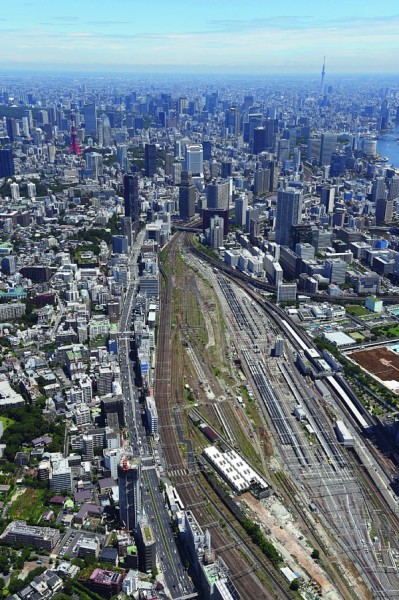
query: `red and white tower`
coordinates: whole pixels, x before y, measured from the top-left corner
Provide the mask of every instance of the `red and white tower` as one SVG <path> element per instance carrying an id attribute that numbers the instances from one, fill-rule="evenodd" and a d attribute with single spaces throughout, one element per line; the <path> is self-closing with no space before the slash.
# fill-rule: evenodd
<path id="1" fill-rule="evenodd" d="M 70 129 L 71 139 L 69 147 L 70 152 L 76 154 L 74 155 L 80 156 L 81 152 L 81 151 L 77 138 L 75 122 L 75 117 L 74 113 L 71 113 L 70 119 L 71 121 L 71 125 Z"/>

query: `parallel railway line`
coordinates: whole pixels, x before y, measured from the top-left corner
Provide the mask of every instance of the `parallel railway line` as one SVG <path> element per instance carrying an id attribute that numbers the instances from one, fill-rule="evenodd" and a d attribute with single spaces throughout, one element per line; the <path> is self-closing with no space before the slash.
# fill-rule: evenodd
<path id="1" fill-rule="evenodd" d="M 192 510 L 201 526 L 206 526 L 206 516 L 200 510 L 204 500 L 204 496 L 192 474 L 185 472 L 186 464 L 181 455 L 175 426 L 172 415 L 173 406 L 170 401 L 175 397 L 172 389 L 173 375 L 173 360 L 171 338 L 171 330 L 173 299 L 172 294 L 172 283 L 166 271 L 161 267 L 162 283 L 160 306 L 160 322 L 158 336 L 155 389 L 155 396 L 159 413 L 159 424 L 162 434 L 162 442 L 166 460 L 168 465 L 173 465 L 173 478 L 179 494 L 187 509 L 192 505 Z M 276 594 L 266 591 L 260 582 L 256 579 L 241 555 L 234 547 L 229 547 L 232 540 L 216 527 L 212 532 L 212 538 L 217 547 L 227 547 L 222 557 L 230 570 L 231 575 L 242 574 L 233 581 L 236 588 L 243 600 L 264 599 L 276 598 Z M 168 259 L 172 265 L 176 256 L 178 240 L 176 236 L 170 243 Z M 285 595 L 278 594 L 277 598 L 291 598 L 285 591 Z M 269 568 L 268 574 L 273 576 Z"/>

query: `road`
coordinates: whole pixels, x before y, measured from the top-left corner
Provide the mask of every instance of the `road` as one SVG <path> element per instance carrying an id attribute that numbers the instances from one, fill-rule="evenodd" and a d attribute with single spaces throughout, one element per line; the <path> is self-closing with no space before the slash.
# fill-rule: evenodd
<path id="1" fill-rule="evenodd" d="M 159 475 L 152 447 L 149 443 L 146 430 L 143 421 L 143 412 L 140 400 L 140 392 L 136 387 L 134 381 L 134 365 L 130 358 L 131 335 L 129 334 L 136 295 L 138 290 L 138 275 L 137 260 L 145 233 L 140 231 L 132 249 L 130 261 L 131 276 L 121 317 L 119 327 L 120 334 L 118 339 L 123 395 L 124 393 L 126 422 L 133 454 L 141 457 L 143 475 L 141 484 L 142 506 L 151 524 L 156 541 L 156 545 L 158 561 L 158 570 L 162 574 L 160 578 L 168 589 L 172 597 L 180 598 L 181 596 L 195 592 L 192 582 L 185 570 L 171 527 L 171 519 L 163 494 L 159 488 Z"/>

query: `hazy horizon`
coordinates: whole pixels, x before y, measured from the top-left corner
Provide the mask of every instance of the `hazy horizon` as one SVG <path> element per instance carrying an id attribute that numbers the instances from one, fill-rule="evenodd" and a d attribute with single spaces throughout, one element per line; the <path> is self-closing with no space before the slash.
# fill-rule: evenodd
<path id="1" fill-rule="evenodd" d="M 0 57 L 3 70 L 86 72 L 136 72 L 151 71 L 208 73 L 271 74 L 320 74 L 324 56 L 326 56 L 326 76 L 362 74 L 396 74 L 399 54 L 399 8 L 395 0 L 387 0 L 384 4 L 364 3 L 360 6 L 339 0 L 330 5 L 311 0 L 300 3 L 288 0 L 280 5 L 258 0 L 243 3 L 232 0 L 209 1 L 189 4 L 184 0 L 154 0 L 147 6 L 140 0 L 114 0 L 111 6 L 106 0 L 70 0 L 66 3 L 55 3 L 48 0 L 18 1 L 2 6 L 0 21 L 1 46 Z"/>

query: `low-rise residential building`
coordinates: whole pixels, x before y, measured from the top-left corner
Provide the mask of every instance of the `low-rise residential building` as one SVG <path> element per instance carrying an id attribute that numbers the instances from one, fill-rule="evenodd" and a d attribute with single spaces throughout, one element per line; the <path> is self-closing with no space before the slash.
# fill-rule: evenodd
<path id="1" fill-rule="evenodd" d="M 8 524 L 5 530 L 0 536 L 0 540 L 10 543 L 16 543 L 30 545 L 50 551 L 56 546 L 60 538 L 60 530 L 47 527 L 32 526 L 27 525 L 26 521 L 15 520 Z"/>

